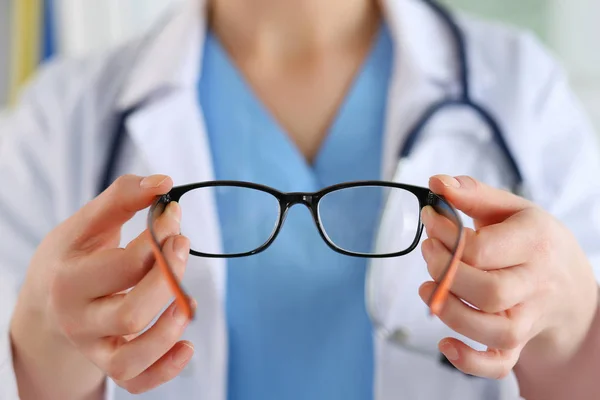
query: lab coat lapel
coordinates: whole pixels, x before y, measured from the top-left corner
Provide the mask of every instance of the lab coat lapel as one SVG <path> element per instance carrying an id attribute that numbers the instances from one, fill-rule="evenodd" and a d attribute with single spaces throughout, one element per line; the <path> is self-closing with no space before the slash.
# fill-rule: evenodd
<path id="1" fill-rule="evenodd" d="M 406 137 L 417 121 L 433 103 L 454 94 L 456 90 L 453 46 L 437 16 L 422 1 L 412 0 L 395 1 L 386 0 L 381 3 L 393 37 L 395 56 L 395 67 L 393 71 L 389 93 L 384 140 L 385 144 L 382 171 L 384 179 L 423 186 L 428 185 L 427 164 L 408 168 L 398 168 L 398 155 Z M 420 252 L 417 248 L 410 254 L 400 258 L 376 259 L 371 262 L 370 275 L 372 282 L 369 289 L 370 297 L 387 326 L 401 326 L 408 335 L 408 328 L 424 322 L 437 324 L 424 318 L 427 313 L 425 306 L 420 303 L 417 292 L 418 286 L 428 278 Z M 394 241 L 393 210 L 385 210 L 380 227 L 379 238 Z M 404 304 L 400 310 L 396 304 Z"/>
<path id="2" fill-rule="evenodd" d="M 380 0 L 385 19 L 389 25 L 394 44 L 395 62 L 390 84 L 384 141 L 384 150 L 382 166 L 382 176 L 386 179 L 392 179 L 397 172 L 398 154 L 408 133 L 431 105 L 443 99 L 455 98 L 460 90 L 456 48 L 447 26 L 425 1 L 419 0 Z M 472 81 L 471 91 L 474 98 L 481 96 L 493 81 L 493 73 L 484 61 L 475 55 L 468 53 L 469 63 L 471 70 L 470 79 L 476 79 L 477 83 Z M 404 182 L 420 185 L 426 185 L 427 181 L 412 174 L 403 174 Z M 455 15 L 456 20 L 460 23 L 461 15 Z"/>
<path id="3" fill-rule="evenodd" d="M 384 149 L 382 167 L 382 176 L 386 179 L 391 179 L 395 173 L 399 151 L 409 131 L 429 105 L 454 91 L 457 87 L 454 80 L 455 72 L 450 66 L 454 64 L 450 44 L 446 34 L 441 31 L 439 22 L 428 7 L 419 0 L 381 0 L 383 11 L 393 39 L 395 64 L 391 76 L 386 117 L 386 128 L 384 138 Z"/>
<path id="4" fill-rule="evenodd" d="M 438 173 L 458 174 L 465 173 L 477 176 L 473 160 L 459 156 L 461 143 L 456 140 L 456 131 L 475 126 L 469 114 L 465 117 L 454 111 L 445 113 L 424 136 L 431 140 L 422 141 L 410 157 L 399 165 L 398 154 L 406 137 L 417 121 L 432 104 L 443 99 L 456 96 L 459 89 L 455 46 L 450 37 L 447 27 L 425 2 L 418 0 L 383 0 L 382 4 L 394 40 L 396 64 L 393 73 L 388 102 L 382 175 L 385 179 L 427 187 L 429 176 Z M 514 398 L 514 382 L 500 386 L 498 382 L 468 377 L 441 364 L 437 347 L 439 340 L 447 336 L 457 337 L 477 349 L 484 349 L 481 345 L 455 333 L 438 319 L 429 317 L 427 308 L 418 295 L 418 287 L 430 278 L 419 247 L 409 254 L 400 258 L 371 260 L 367 283 L 367 306 L 374 315 L 374 319 L 389 331 L 377 330 L 374 339 L 376 363 L 375 388 L 375 400 L 430 398 L 440 398 L 462 400 Z M 480 95 L 493 80 L 484 62 L 470 54 L 471 77 L 476 96 Z M 401 223 L 394 220 L 394 209 L 385 209 L 378 233 L 378 246 L 397 241 L 394 227 Z M 476 128 L 467 132 L 462 143 L 476 146 L 490 140 L 486 133 Z M 450 138 L 454 147 L 446 148 Z M 465 220 L 466 227 L 472 224 L 469 220 Z M 471 155 L 482 153 L 470 150 Z"/>

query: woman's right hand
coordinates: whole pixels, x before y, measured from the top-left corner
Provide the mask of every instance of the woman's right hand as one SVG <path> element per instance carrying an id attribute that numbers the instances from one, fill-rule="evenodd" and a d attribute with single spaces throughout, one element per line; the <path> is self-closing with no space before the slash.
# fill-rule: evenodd
<path id="1" fill-rule="evenodd" d="M 33 257 L 13 315 L 10 330 L 14 356 L 14 364 L 21 398 L 90 399 L 102 396 L 104 378 L 108 376 L 131 393 L 144 392 L 170 380 L 179 374 L 192 357 L 193 349 L 190 343 L 179 340 L 189 321 L 172 303 L 162 314 L 172 296 L 159 268 L 155 267 L 150 238 L 146 230 L 124 248 L 119 248 L 121 228 L 135 213 L 148 207 L 156 196 L 168 192 L 172 186 L 172 180 L 166 176 L 156 175 L 145 178 L 130 175 L 120 177 L 114 184 L 47 235 Z M 165 256 L 179 278 L 183 275 L 189 252 L 189 241 L 179 234 L 181 213 L 179 206 L 173 201 L 158 219 L 156 229 Z M 146 329 L 160 315 L 155 324 Z"/>

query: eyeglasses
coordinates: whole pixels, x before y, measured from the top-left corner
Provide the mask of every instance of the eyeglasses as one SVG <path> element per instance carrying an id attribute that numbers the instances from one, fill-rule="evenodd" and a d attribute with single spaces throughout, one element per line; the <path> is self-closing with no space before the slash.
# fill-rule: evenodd
<path id="1" fill-rule="evenodd" d="M 181 233 L 190 239 L 190 254 L 198 257 L 227 258 L 251 256 L 264 251 L 275 241 L 283 225 L 289 210 L 293 205 L 300 204 L 308 208 L 321 237 L 332 250 L 348 256 L 371 258 L 399 257 L 410 253 L 417 247 L 422 235 L 421 210 L 428 205 L 444 218 L 444 228 L 448 235 L 453 234 L 453 246 L 449 251 L 448 259 L 444 260 L 445 270 L 428 302 L 432 314 L 438 315 L 446 299 L 462 253 L 463 241 L 463 225 L 457 210 L 442 197 L 435 194 L 427 188 L 385 181 L 360 181 L 337 184 L 315 192 L 302 192 L 284 193 L 267 186 L 241 181 L 207 181 L 172 188 L 170 192 L 157 198 L 150 208 L 147 221 L 156 259 L 175 297 L 177 304 L 191 318 L 195 317 L 189 298 L 163 255 L 154 224 L 170 202 L 178 202 L 182 210 Z M 232 205 L 236 214 L 227 219 L 234 222 L 235 238 L 224 238 L 223 252 L 211 252 L 204 242 L 192 234 L 200 221 L 186 220 L 186 214 L 199 215 L 193 210 L 218 197 L 220 204 Z M 378 210 L 388 210 L 384 218 L 380 214 L 380 228 L 373 243 L 363 240 L 357 240 L 356 230 L 367 230 L 373 227 L 372 204 L 379 204 Z"/>

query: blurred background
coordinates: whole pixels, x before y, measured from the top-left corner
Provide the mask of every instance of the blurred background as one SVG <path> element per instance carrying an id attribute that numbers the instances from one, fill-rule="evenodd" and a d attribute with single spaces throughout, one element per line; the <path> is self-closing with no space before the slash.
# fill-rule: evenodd
<path id="1" fill-rule="evenodd" d="M 40 64 L 55 56 L 80 56 L 90 52 L 101 51 L 141 33 L 146 29 L 171 5 L 186 0 L 0 0 L 0 108 L 12 103 L 22 86 Z M 587 109 L 600 135 L 600 21 L 600 0 L 442 0 L 448 5 L 475 15 L 522 27 L 534 31 L 554 52 L 569 72 L 573 87 Z"/>

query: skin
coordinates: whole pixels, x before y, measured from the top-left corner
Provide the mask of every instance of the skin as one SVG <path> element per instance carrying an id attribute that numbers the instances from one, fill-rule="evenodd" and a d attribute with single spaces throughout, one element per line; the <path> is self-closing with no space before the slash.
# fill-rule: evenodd
<path id="1" fill-rule="evenodd" d="M 106 375 L 131 393 L 142 393 L 172 379 L 183 369 L 193 352 L 192 343 L 176 341 L 186 327 L 174 319 L 169 308 L 156 326 L 138 338 L 134 338 L 167 304 L 170 294 L 153 263 L 150 245 L 144 232 L 124 250 L 118 248 L 120 227 L 138 211 L 148 207 L 155 195 L 166 193 L 173 183 L 166 177 L 152 177 L 150 187 L 140 187 L 141 177 L 125 177 L 48 235 L 33 257 L 13 317 L 10 330 L 14 356 L 14 364 L 21 399 L 96 399 L 102 396 Z M 328 127 L 370 46 L 380 18 L 376 3 L 362 0 L 326 1 L 312 0 L 284 3 L 273 0 L 212 0 L 210 4 L 210 24 L 259 97 L 270 109 L 309 162 L 313 159 L 326 135 Z M 183 254 L 189 251 L 188 239 L 175 235 L 179 230 L 180 210 L 176 208 L 165 216 L 161 232 L 167 259 L 182 274 L 186 263 L 175 256 L 172 244 L 177 243 Z M 135 287 L 130 294 L 118 294 L 129 287 Z M 132 271 L 132 275 L 123 276 L 123 271 Z"/>
<path id="2" fill-rule="evenodd" d="M 124 248 L 119 248 L 121 226 L 137 212 L 149 206 L 157 195 L 166 193 L 173 186 L 170 178 L 160 175 L 151 177 L 123 176 L 103 193 L 49 233 L 35 253 L 19 297 L 10 328 L 19 393 L 22 399 L 101 399 L 106 375 L 133 394 L 146 391 L 175 377 L 185 366 L 193 354 L 193 344 L 179 340 L 188 322 L 171 304 L 154 326 L 140 334 L 169 302 L 172 295 L 154 260 L 148 233 L 144 231 Z M 157 221 L 157 232 L 162 242 L 163 252 L 179 277 L 183 274 L 189 251 L 189 241 L 178 234 L 181 215 L 178 205 L 174 203 Z M 127 294 L 122 292 L 133 287 Z"/>
<path id="3" fill-rule="evenodd" d="M 312 163 L 320 148 L 347 92 L 372 45 L 382 17 L 376 2 L 361 0 L 305 0 L 290 2 L 283 2 L 275 0 L 217 0 L 211 2 L 209 20 L 211 27 L 254 92 L 304 156 L 308 163 Z"/>
<path id="4" fill-rule="evenodd" d="M 193 344 L 179 340 L 187 323 L 173 315 L 173 307 L 160 314 L 172 296 L 154 264 L 147 233 L 143 233 L 123 249 L 118 248 L 120 227 L 137 212 L 148 207 L 155 196 L 168 192 L 173 182 L 166 176 L 139 177 L 126 175 L 47 235 L 33 257 L 14 312 L 10 329 L 16 373 L 21 399 L 101 399 L 106 375 L 133 394 L 147 391 L 178 376 L 193 354 Z M 479 354 L 453 338 L 441 341 L 440 348 L 460 370 L 480 376 L 501 377 L 516 365 L 521 388 L 529 400 L 561 398 L 585 399 L 586 394 L 562 380 L 566 396 L 560 397 L 544 374 L 580 371 L 579 378 L 589 390 L 598 390 L 593 372 L 600 369 L 600 342 L 588 339 L 600 337 L 600 326 L 591 324 L 597 302 L 597 287 L 589 264 L 571 234 L 554 219 L 526 201 L 487 187 L 466 178 L 459 178 L 462 187 L 454 188 L 449 177 L 438 177 L 431 180 L 431 187 L 477 221 L 477 232 L 468 231 L 465 252 L 449 303 L 440 318 L 456 330 L 489 345 L 493 350 Z M 380 15 L 374 1 L 350 0 L 280 2 L 273 0 L 216 0 L 211 3 L 210 24 L 254 90 L 308 160 L 312 162 L 326 135 L 327 129 L 370 46 Z M 175 205 L 160 219 L 158 230 L 166 258 L 179 276 L 183 275 L 190 242 L 179 233 L 180 209 Z M 439 264 L 448 240 L 438 222 L 423 216 L 432 239 L 422 249 L 434 281 L 423 285 L 420 295 L 427 297 L 439 275 Z M 471 311 L 457 302 L 458 298 L 472 299 L 482 311 Z M 145 333 L 139 334 L 160 313 L 159 322 Z M 496 294 L 490 299 L 480 293 L 481 286 Z"/>
<path id="5" fill-rule="evenodd" d="M 476 230 L 465 229 L 466 244 L 448 301 L 440 314 L 440 319 L 456 332 L 488 346 L 488 351 L 476 351 L 457 339 L 447 338 L 440 341 L 439 348 L 456 367 L 466 373 L 492 379 L 503 378 L 514 369 L 520 384 L 521 394 L 529 400 L 542 399 L 597 399 L 600 393 L 596 375 L 600 367 L 600 318 L 598 310 L 598 286 L 591 266 L 572 233 L 552 216 L 530 202 L 511 193 L 487 186 L 469 177 L 452 177 L 441 175 L 430 179 L 431 190 L 444 196 L 460 210 L 474 219 Z M 422 243 L 422 252 L 433 281 L 422 284 L 419 293 L 424 302 L 428 299 L 450 256 L 449 249 L 455 239 L 455 230 L 428 206 L 421 215 L 429 238 Z M 565 376 L 578 377 L 573 381 L 565 380 Z"/>

